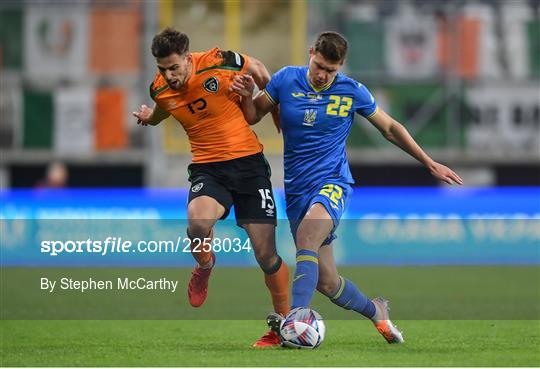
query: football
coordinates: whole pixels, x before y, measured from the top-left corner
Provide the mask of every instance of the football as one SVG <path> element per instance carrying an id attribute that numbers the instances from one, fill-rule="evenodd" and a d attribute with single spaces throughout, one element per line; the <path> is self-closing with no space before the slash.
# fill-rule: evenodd
<path id="1" fill-rule="evenodd" d="M 289 313 L 282 322 L 280 328 L 280 333 L 283 345 L 287 347 L 296 348 L 303 348 L 312 349 L 318 347 L 323 341 L 325 334 L 325 324 L 320 314 L 313 310 L 308 308 L 295 308 L 289 312 Z"/>

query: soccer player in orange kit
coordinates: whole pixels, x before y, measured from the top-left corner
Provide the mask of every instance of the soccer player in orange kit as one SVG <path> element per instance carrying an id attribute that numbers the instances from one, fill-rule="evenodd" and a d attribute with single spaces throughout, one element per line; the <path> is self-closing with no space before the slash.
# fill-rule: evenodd
<path id="1" fill-rule="evenodd" d="M 212 239 L 213 227 L 217 220 L 226 218 L 232 205 L 234 206 L 237 224 L 245 229 L 250 238 L 257 261 L 264 273 L 266 285 L 271 295 L 275 312 L 285 316 L 289 310 L 288 289 L 289 272 L 286 265 L 277 253 L 275 243 L 276 210 L 270 179 L 270 168 L 262 152 L 263 147 L 245 119 L 241 108 L 242 98 L 229 90 L 235 74 L 250 73 L 261 91 L 270 79 L 270 74 L 260 61 L 232 51 L 226 51 L 216 48 L 203 52 L 190 52 L 188 35 L 167 27 L 153 38 L 151 49 L 159 69 L 150 87 L 150 94 L 155 103 L 153 108 L 143 105 L 133 114 L 141 125 L 157 125 L 171 114 L 182 126 L 189 137 L 193 159 L 188 169 L 191 185 L 188 201 L 188 224 L 187 235 L 192 240 Z M 205 251 L 200 252 L 191 252 L 197 263 L 188 286 L 189 301 L 193 307 L 201 306 L 207 297 L 208 281 L 216 259 L 212 250 Z M 257 348 L 280 345 L 279 335 L 270 330 L 253 345 Z"/>

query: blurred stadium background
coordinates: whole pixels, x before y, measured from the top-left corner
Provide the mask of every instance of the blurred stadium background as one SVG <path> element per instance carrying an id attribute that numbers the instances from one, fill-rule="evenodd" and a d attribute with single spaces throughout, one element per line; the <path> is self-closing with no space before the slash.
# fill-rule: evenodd
<path id="1" fill-rule="evenodd" d="M 359 116 L 348 142 L 348 152 L 357 189 L 341 225 L 335 255 L 340 264 L 540 264 L 540 38 L 540 1 L 404 1 L 127 1 L 54 1 L 0 1 L 1 83 L 1 152 L 0 181 L 5 191 L 0 192 L 5 265 L 71 265 L 91 261 L 89 254 L 53 257 L 35 252 L 43 230 L 56 229 L 52 223 L 74 231 L 69 219 L 115 219 L 117 235 L 133 236 L 147 225 L 144 219 L 186 219 L 187 167 L 191 160 L 189 144 L 181 125 L 172 119 L 156 127 L 139 127 L 131 114 L 141 103 L 152 104 L 147 90 L 157 68 L 149 49 L 152 37 L 168 24 L 189 34 L 193 51 L 219 46 L 257 57 L 273 72 L 285 65 L 307 63 L 307 49 L 319 32 L 330 29 L 342 32 L 351 42 L 345 71 L 369 86 L 382 106 L 401 121 L 434 158 L 452 167 L 465 179 L 465 188 L 442 188 L 421 165 L 389 143 L 365 120 Z M 279 219 L 284 219 L 282 142 L 269 117 L 255 127 L 271 164 Z M 166 255 L 132 255 L 133 265 L 193 265 L 189 254 L 173 259 Z M 286 261 L 294 264 L 294 251 L 287 221 L 278 227 L 278 246 Z M 42 193 L 34 188 L 63 186 L 64 171 L 56 164 L 47 180 L 46 168 L 56 162 L 65 163 L 68 173 L 66 187 L 90 190 L 61 193 Z M 234 266 L 256 266 L 254 258 L 250 254 L 228 255 L 220 264 Z M 227 221 L 216 234 L 243 234 L 233 221 Z M 183 234 L 185 224 L 166 222 L 171 235 Z M 141 237 L 159 240 L 161 228 L 152 226 Z M 130 259 L 121 255 L 105 262 L 130 265 Z M 70 233 L 63 230 L 49 236 L 69 238 Z M 91 264 L 106 263 L 98 256 Z"/>
<path id="2" fill-rule="evenodd" d="M 0 287 L 2 360 L 7 366 L 130 366 L 262 365 L 389 366 L 538 366 L 540 303 L 540 1 L 536 0 L 330 0 L 258 1 L 186 0 L 182 1 L 82 0 L 27 1 L 1 0 L 0 9 Z M 39 250 L 41 240 L 97 240 L 112 236 L 134 240 L 173 240 L 186 230 L 187 166 L 190 162 L 189 144 L 179 123 L 171 120 L 157 127 L 138 127 L 130 114 L 141 104 L 151 104 L 147 89 L 157 68 L 148 48 L 153 35 L 169 24 L 189 34 L 193 52 L 217 46 L 249 54 L 263 61 L 272 73 L 288 64 L 306 64 L 310 44 L 322 30 L 339 30 L 350 40 L 350 51 L 344 71 L 373 90 L 380 105 L 401 121 L 434 158 L 454 168 L 465 179 L 465 188 L 441 188 L 425 169 L 383 138 L 360 116 L 348 142 L 349 160 L 358 186 L 340 226 L 334 254 L 341 271 L 371 296 L 382 295 L 392 299 L 392 315 L 409 336 L 407 345 L 388 352 L 368 326 L 334 322 L 323 347 L 309 356 L 255 352 L 248 348 L 264 326 L 262 319 L 271 307 L 252 253 L 220 253 L 207 304 L 196 311 L 185 300 L 185 289 L 194 262 L 190 253 L 112 253 L 103 257 L 96 253 L 68 252 L 54 256 Z M 50 295 L 38 289 L 37 277 L 112 278 L 121 275 L 179 279 L 179 293 L 132 293 Z M 284 219 L 282 143 L 269 117 L 255 127 L 273 170 L 278 217 Z M 67 165 L 69 191 L 42 190 L 47 168 L 54 162 Z M 287 221 L 280 221 L 277 231 L 277 248 L 289 266 L 294 264 L 295 252 Z M 317 294 L 313 305 L 326 319 L 357 319 Z M 231 219 L 215 226 L 218 237 L 245 237 Z M 195 319 L 159 323 L 139 321 L 44 321 L 50 319 Z M 216 330 L 213 321 L 201 326 L 202 319 L 223 319 Z"/>
<path id="3" fill-rule="evenodd" d="M 319 31 L 331 29 L 342 32 L 350 41 L 350 52 L 344 71 L 364 83 L 375 93 L 380 105 L 404 123 L 417 140 L 438 160 L 450 165 L 460 173 L 468 186 L 540 185 L 540 2 L 536 0 L 482 1 L 405 0 L 259 1 L 83 1 L 9 1 L 0 1 L 0 145 L 1 149 L 0 182 L 2 188 L 34 187 L 45 175 L 47 165 L 57 160 L 65 163 L 69 171 L 68 186 L 73 187 L 188 187 L 186 167 L 190 160 L 189 145 L 179 124 L 170 120 L 156 128 L 143 128 L 136 125 L 130 113 L 142 103 L 149 104 L 148 87 L 156 67 L 149 51 L 150 38 L 166 25 L 172 25 L 190 35 L 192 51 L 203 50 L 216 46 L 245 53 L 261 59 L 272 73 L 287 64 L 306 64 L 308 48 Z M 437 185 L 424 168 L 386 141 L 361 117 L 348 142 L 352 171 L 359 185 L 388 186 L 414 186 Z M 264 145 L 273 169 L 273 179 L 276 189 L 282 187 L 281 139 L 268 118 L 255 128 Z"/>

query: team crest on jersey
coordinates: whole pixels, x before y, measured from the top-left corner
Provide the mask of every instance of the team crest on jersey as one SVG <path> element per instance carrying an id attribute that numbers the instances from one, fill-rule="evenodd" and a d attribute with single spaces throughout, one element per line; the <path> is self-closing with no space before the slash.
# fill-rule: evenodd
<path id="1" fill-rule="evenodd" d="M 204 185 L 204 183 L 199 183 L 197 184 L 191 188 L 191 191 L 195 193 L 199 192 L 203 187 Z"/>
<path id="2" fill-rule="evenodd" d="M 305 109 L 305 111 L 303 125 L 309 126 L 313 126 L 316 119 L 317 111 L 314 109 Z"/>
<path id="3" fill-rule="evenodd" d="M 206 79 L 203 84 L 204 89 L 208 91 L 208 92 L 215 93 L 218 91 L 219 87 L 219 83 L 217 78 L 215 77 L 211 77 L 207 79 Z"/>

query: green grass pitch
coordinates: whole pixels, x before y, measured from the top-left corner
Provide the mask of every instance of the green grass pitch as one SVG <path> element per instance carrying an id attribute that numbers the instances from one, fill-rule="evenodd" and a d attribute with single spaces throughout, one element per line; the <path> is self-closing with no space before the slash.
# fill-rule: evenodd
<path id="1" fill-rule="evenodd" d="M 260 272 L 256 268 L 244 269 L 218 268 L 212 278 L 209 298 L 204 307 L 199 310 L 188 308 L 185 296 L 185 285 L 190 271 L 186 269 L 163 269 L 127 270 L 122 273 L 177 276 L 181 284 L 180 290 L 171 297 L 152 301 L 162 316 L 169 317 L 168 308 L 185 312 L 185 320 L 5 320 L 13 306 L 5 305 L 10 292 L 3 288 L 1 332 L 1 366 L 261 366 L 326 366 L 521 366 L 540 367 L 540 272 L 538 267 L 505 267 L 355 267 L 341 268 L 342 274 L 357 282 L 370 297 L 380 294 L 391 299 L 393 318 L 405 333 L 406 342 L 402 345 L 388 345 L 367 320 L 359 319 L 351 312 L 342 312 L 324 298 L 317 296 L 312 305 L 326 318 L 327 336 L 321 347 L 315 350 L 269 349 L 252 349 L 251 344 L 265 332 L 264 313 L 271 309 Z M 76 269 L 70 270 L 23 269 L 7 271 L 24 282 L 44 273 L 82 273 Z M 117 305 L 126 312 L 138 308 L 137 299 L 132 296 Z M 118 274 L 118 270 L 101 269 L 100 274 Z M 147 309 L 152 305 L 142 298 L 140 304 Z M 250 301 L 255 310 L 246 309 Z M 252 317 L 260 314 L 260 321 Z M 1 276 L 6 276 L 5 267 Z"/>

